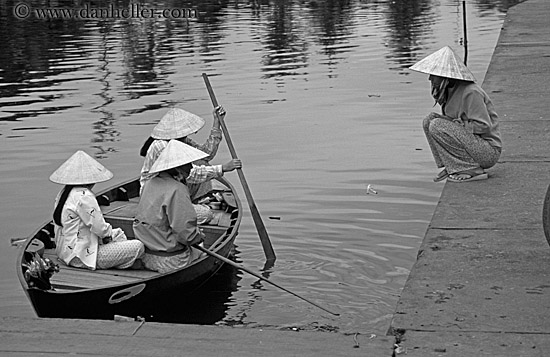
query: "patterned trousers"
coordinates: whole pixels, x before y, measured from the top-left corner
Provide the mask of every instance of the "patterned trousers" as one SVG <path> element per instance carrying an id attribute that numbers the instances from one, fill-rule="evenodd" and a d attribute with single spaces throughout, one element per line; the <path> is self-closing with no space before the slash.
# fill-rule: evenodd
<path id="1" fill-rule="evenodd" d="M 445 168 L 449 174 L 480 168 L 486 169 L 495 165 L 500 157 L 501 149 L 491 146 L 488 141 L 484 140 L 479 136 L 468 132 L 465 127 L 448 119 L 445 119 L 432 113 L 423 120 L 423 129 L 436 164 L 438 168 Z"/>
<path id="2" fill-rule="evenodd" d="M 97 256 L 97 269 L 108 269 L 112 268 L 121 269 L 126 269 L 131 267 L 137 259 L 142 257 L 144 253 L 144 246 L 142 242 L 136 239 L 133 240 L 115 241 L 105 244 L 99 246 Z"/>
<path id="3" fill-rule="evenodd" d="M 142 242 L 136 239 L 132 240 L 126 240 L 114 241 L 107 244 L 99 245 L 97 254 L 96 269 L 126 269 L 131 267 L 137 259 L 142 258 L 145 250 Z M 74 257 L 69 263 L 70 266 L 81 268 L 91 268 L 87 266 L 77 257 Z"/>
<path id="4" fill-rule="evenodd" d="M 190 264 L 204 255 L 199 249 L 189 248 L 178 254 L 169 256 L 163 256 L 146 253 L 142 256 L 142 261 L 146 269 L 156 271 L 162 273 L 166 273 L 177 269 L 182 268 Z"/>

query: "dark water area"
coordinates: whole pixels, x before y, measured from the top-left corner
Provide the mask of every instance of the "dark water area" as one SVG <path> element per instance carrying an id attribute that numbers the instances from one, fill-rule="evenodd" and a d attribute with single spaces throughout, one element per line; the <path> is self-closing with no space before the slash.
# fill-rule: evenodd
<path id="1" fill-rule="evenodd" d="M 194 313 L 155 311 L 151 319 L 236 326 L 352 332 L 385 333 L 443 187 L 430 181 L 437 172 L 421 129 L 421 119 L 434 109 L 426 76 L 407 70 L 410 65 L 447 44 L 464 56 L 464 39 L 462 1 L 443 0 L 391 1 L 284 1 L 33 1 L 25 8 L 20 1 L 5 1 L 0 4 L 0 182 L 2 233 L 0 256 L 0 316 L 35 316 L 15 275 L 15 248 L 10 246 L 10 238 L 26 236 L 51 216 L 53 201 L 60 187 L 48 181 L 49 175 L 76 150 L 85 150 L 116 174 L 114 180 L 96 186 L 97 190 L 137 176 L 141 167 L 140 146 L 169 107 L 178 106 L 206 118 L 207 126 L 193 138 L 199 142 L 205 139 L 212 121 L 212 106 L 200 74 L 207 73 L 219 100 L 227 111 L 226 121 L 247 179 L 278 258 L 275 265 L 262 273 L 277 283 L 342 315 L 337 318 L 249 275 L 228 268 L 208 286 L 206 295 L 197 295 Z M 482 84 L 507 8 L 513 1 L 467 1 L 468 66 Z M 246 211 L 236 242 L 238 262 L 255 271 L 261 272 L 265 259 L 250 212 Z M 41 18 L 45 9 L 69 9 L 83 18 Z M 123 16 L 122 10 L 138 5 L 155 14 L 154 18 Z M 223 163 L 231 159 L 224 141 L 213 163 Z M 197 18 L 183 18 L 184 9 L 196 10 Z M 237 174 L 226 175 L 240 191 Z M 99 9 L 119 9 L 119 17 L 103 12 Z M 368 184 L 378 192 L 367 195 Z"/>

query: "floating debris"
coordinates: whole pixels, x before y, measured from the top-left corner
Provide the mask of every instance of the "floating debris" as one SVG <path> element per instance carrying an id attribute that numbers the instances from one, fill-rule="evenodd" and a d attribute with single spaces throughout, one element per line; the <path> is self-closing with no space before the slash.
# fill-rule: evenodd
<path id="1" fill-rule="evenodd" d="M 377 191 L 373 189 L 371 184 L 369 184 L 367 185 L 366 194 L 370 194 L 370 193 L 374 194 L 378 194 L 378 192 Z"/>
<path id="2" fill-rule="evenodd" d="M 28 239 L 26 238 L 21 238 L 17 237 L 19 238 L 10 238 L 11 245 L 13 246 L 17 246 L 22 243 L 26 241 Z"/>
<path id="3" fill-rule="evenodd" d="M 395 344 L 394 347 L 394 352 L 396 355 L 406 353 L 406 349 L 402 346 L 398 345 L 400 344 Z"/>
<path id="4" fill-rule="evenodd" d="M 114 321 L 121 322 L 132 322 L 136 320 L 134 318 L 121 315 L 114 315 Z"/>
<path id="5" fill-rule="evenodd" d="M 141 317 L 142 316 L 137 316 L 136 319 L 136 321 L 140 321 L 140 323 L 136 328 L 132 334 L 133 335 L 135 335 L 138 330 L 143 326 L 145 322 L 145 318 Z"/>

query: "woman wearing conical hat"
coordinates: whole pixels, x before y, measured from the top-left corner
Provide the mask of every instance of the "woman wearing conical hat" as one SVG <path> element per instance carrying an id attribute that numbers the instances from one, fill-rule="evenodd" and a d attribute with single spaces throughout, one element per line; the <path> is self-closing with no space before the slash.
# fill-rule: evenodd
<path id="1" fill-rule="evenodd" d="M 77 151 L 58 168 L 50 177 L 51 182 L 65 185 L 56 198 L 53 217 L 54 221 L 57 255 L 67 265 L 80 268 L 97 269 L 107 269 L 112 268 L 123 269 L 140 266 L 138 260 L 144 253 L 144 245 L 139 240 L 127 240 L 122 229 L 113 227 L 105 221 L 95 196 L 91 190 L 95 183 L 106 181 L 112 178 L 113 174 L 102 165 L 83 151 Z"/>
<path id="2" fill-rule="evenodd" d="M 409 69 L 428 74 L 431 85 L 431 93 L 437 104 L 441 106 L 442 113 L 432 113 L 423 120 L 423 128 L 425 133 L 437 167 L 442 169 L 434 179 L 435 183 L 446 179 L 453 182 L 463 182 L 487 179 L 488 175 L 485 170 L 495 165 L 501 155 L 502 143 L 499 127 L 499 120 L 491 100 L 485 91 L 476 83 L 473 75 L 450 47 L 446 46 L 413 65 Z"/>
<path id="3" fill-rule="evenodd" d="M 143 188 L 133 226 L 135 236 L 144 243 L 146 250 L 142 260 L 146 268 L 163 273 L 186 266 L 200 256 L 200 251 L 190 246 L 200 243 L 205 237 L 197 225 L 197 215 L 192 204 L 185 180 L 192 168 L 192 162 L 205 158 L 209 155 L 177 140 L 170 140 L 166 147 L 152 166 L 150 172 L 157 174 L 146 182 Z"/>
<path id="4" fill-rule="evenodd" d="M 215 156 L 222 138 L 219 117 L 225 116 L 225 111 L 223 107 L 219 106 L 214 109 L 213 114 L 214 119 L 212 128 L 209 136 L 204 144 L 199 144 L 188 136 L 195 133 L 204 126 L 205 122 L 203 118 L 179 108 L 172 108 L 165 114 L 154 128 L 150 136 L 140 150 L 140 155 L 145 157 L 141 172 L 140 182 L 142 190 L 145 182 L 155 176 L 150 170 L 153 165 L 170 140 L 176 139 L 201 151 L 207 153 L 206 157 L 195 162 L 186 180 L 192 199 L 198 198 L 210 191 L 210 186 L 206 183 L 213 178 L 222 176 L 224 172 L 232 171 L 242 166 L 240 159 L 234 159 L 222 165 L 209 165 L 208 162 Z M 197 204 L 195 208 L 199 217 L 199 223 L 205 223 L 213 217 L 209 206 Z"/>

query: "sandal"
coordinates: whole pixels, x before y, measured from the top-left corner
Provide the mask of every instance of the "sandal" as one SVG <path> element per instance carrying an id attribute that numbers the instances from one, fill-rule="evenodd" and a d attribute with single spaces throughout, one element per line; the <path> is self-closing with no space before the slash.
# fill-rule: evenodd
<path id="1" fill-rule="evenodd" d="M 432 180 L 435 182 L 439 182 L 445 180 L 449 175 L 446 169 L 443 169 L 443 170 L 439 172 L 435 178 Z"/>
<path id="2" fill-rule="evenodd" d="M 459 182 L 457 183 L 468 182 L 473 181 L 484 180 L 488 179 L 488 174 L 485 172 L 480 172 L 472 170 L 466 170 L 468 171 L 464 171 L 455 173 L 449 175 L 448 180 L 448 181 L 453 182 Z M 470 177 L 464 178 L 458 178 L 458 175 L 467 175 Z"/>

